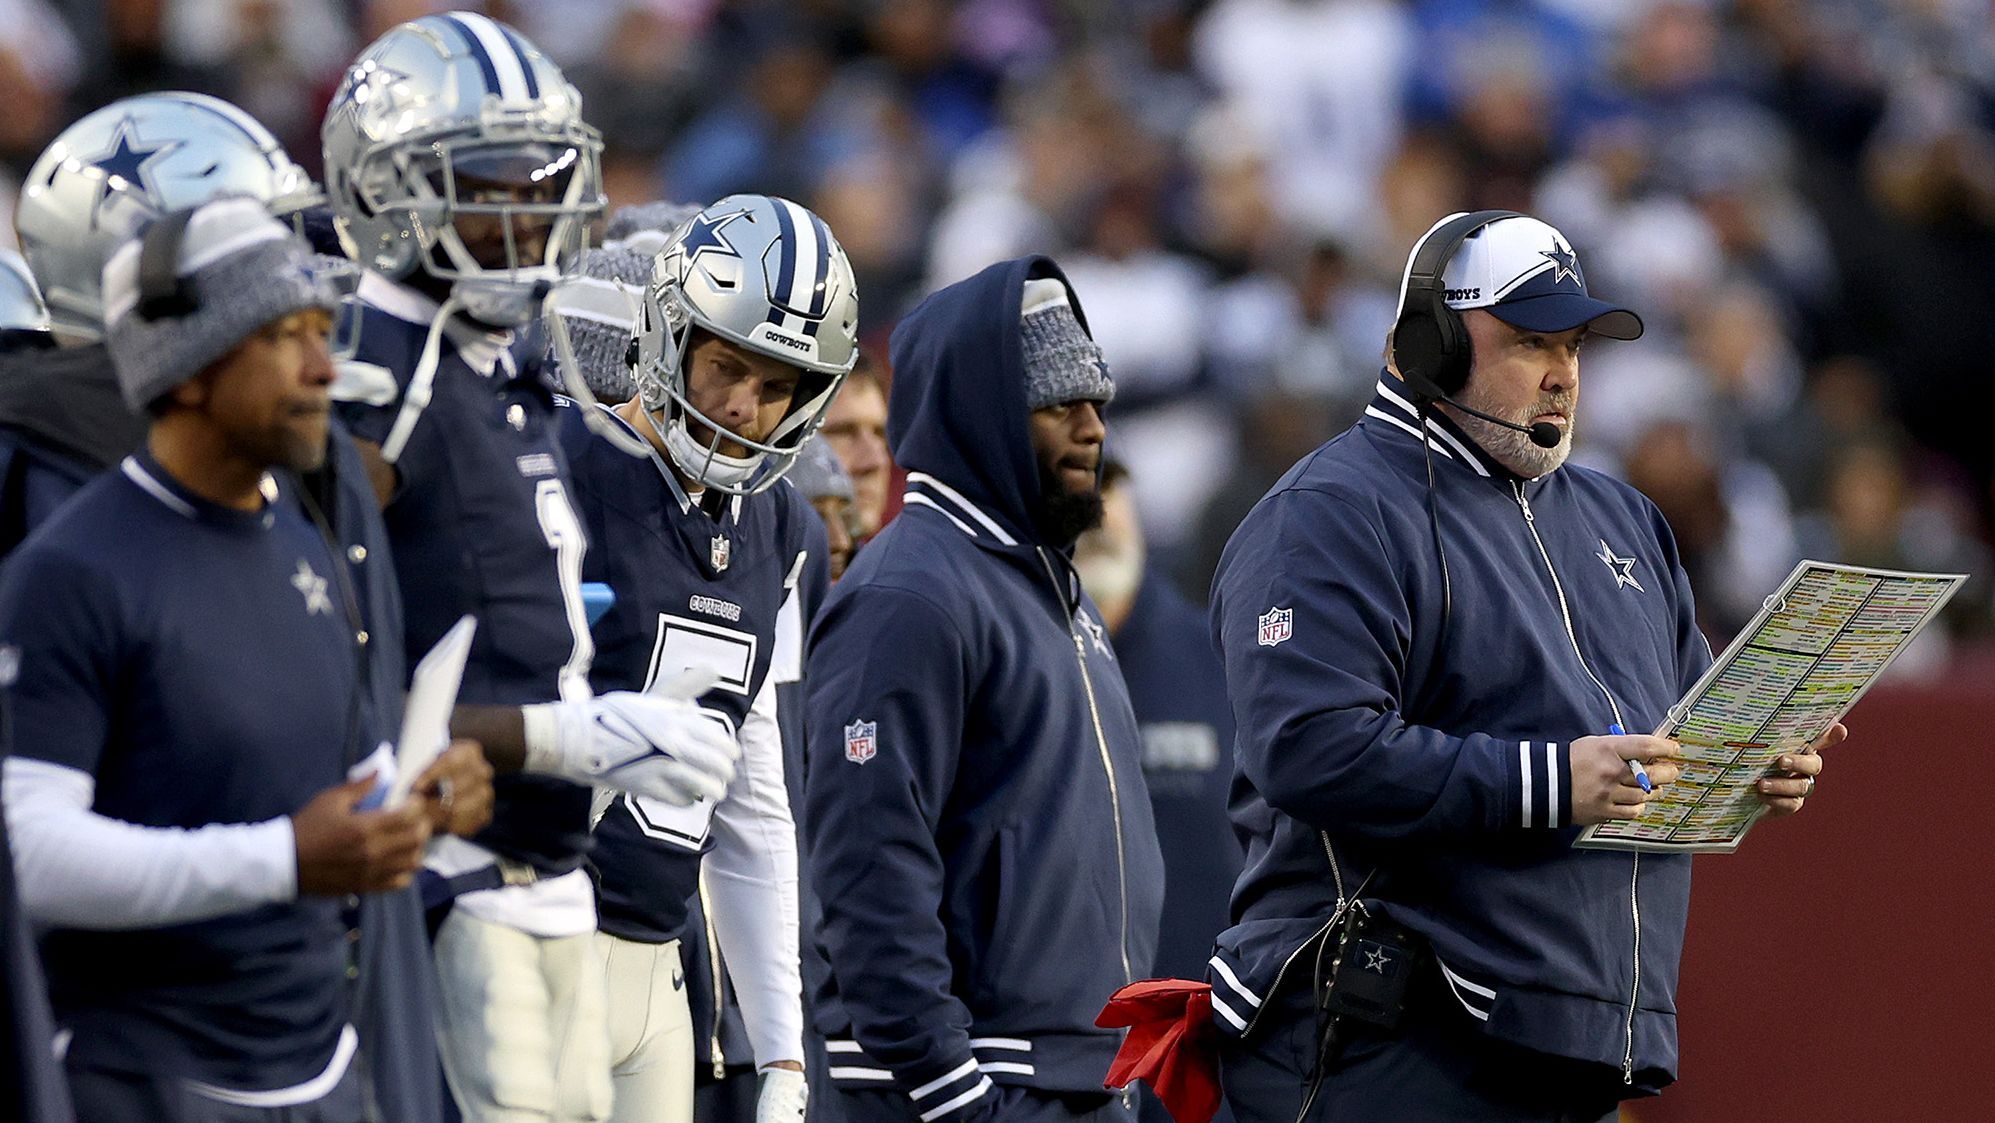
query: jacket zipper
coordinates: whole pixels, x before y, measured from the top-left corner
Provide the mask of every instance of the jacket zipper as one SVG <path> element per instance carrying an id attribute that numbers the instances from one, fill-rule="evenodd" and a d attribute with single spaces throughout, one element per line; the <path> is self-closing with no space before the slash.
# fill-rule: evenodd
<path id="1" fill-rule="evenodd" d="M 1332 914 L 1323 926 L 1297 946 L 1284 961 L 1266 992 L 1269 999 L 1279 993 L 1282 982 L 1291 966 L 1303 953 L 1328 935 L 1329 931 L 1341 921 L 1351 902 L 1346 893 L 1343 878 L 1328 833 L 1319 831 L 1318 835 L 1329 863 L 1338 896 Z M 1250 1036 L 1269 1007 L 1265 999 L 1263 1005 L 1256 1010 L 1241 1033 L 1242 1040 Z"/>
<path id="2" fill-rule="evenodd" d="M 1083 637 L 1078 634 L 1072 636 L 1088 702 L 1098 748 L 1108 781 L 1116 842 L 1121 935 L 1119 949 L 1126 984 L 1134 981 L 1127 943 L 1128 917 L 1126 862 L 1118 782 L 1107 746 L 1087 664 Z"/>
<path id="3" fill-rule="evenodd" d="M 1554 565 L 1535 525 L 1535 517 L 1521 481 L 1511 481 L 1514 494 L 1531 535 L 1553 583 L 1567 636 L 1581 668 L 1607 701 L 1616 725 L 1625 727 L 1618 705 L 1612 695 L 1588 664 L 1578 643 L 1567 600 Z M 1630 888 L 1630 903 L 1633 933 L 1632 983 L 1624 1025 L 1624 1052 L 1622 1070 L 1624 1084 L 1631 1085 L 1633 1070 L 1633 1024 L 1637 1009 L 1641 982 L 1639 886 L 1640 853 L 1633 854 Z"/>
<path id="4" fill-rule="evenodd" d="M 726 1078 L 726 1059 L 723 1052 L 721 1033 L 724 1009 L 721 955 L 703 871 L 698 881 L 698 893 L 702 908 L 702 918 L 706 938 L 708 965 L 711 975 L 712 1014 L 710 1046 L 710 1059 L 713 1078 L 717 1081 Z"/>
<path id="5" fill-rule="evenodd" d="M 1079 610 L 1077 606 L 1068 610 L 1068 631 L 1073 642 L 1087 700 L 1098 750 L 1108 783 L 1116 844 L 1120 921 L 1119 956 L 1127 985 L 1134 982 L 1128 947 L 1128 910 L 1125 844 L 1118 781 L 1106 740 L 1087 662 L 1084 637 L 1072 625 L 1072 615 Z M 1041 557 L 1063 608 L 1067 608 L 1068 600 L 1052 564 L 1042 552 Z"/>

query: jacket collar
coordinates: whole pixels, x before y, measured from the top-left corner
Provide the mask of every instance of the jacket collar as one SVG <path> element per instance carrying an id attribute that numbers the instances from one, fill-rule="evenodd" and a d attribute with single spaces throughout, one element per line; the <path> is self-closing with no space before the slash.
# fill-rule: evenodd
<path id="1" fill-rule="evenodd" d="M 1515 480 L 1521 478 L 1493 459 L 1447 415 L 1436 409 L 1430 409 L 1424 422 L 1404 384 L 1389 373 L 1382 373 L 1374 397 L 1364 412 L 1368 421 L 1381 423 L 1367 426 L 1387 436 L 1418 442 L 1423 438 L 1427 448 L 1477 476 L 1502 481 Z"/>
<path id="2" fill-rule="evenodd" d="M 905 508 L 925 508 L 940 515 L 981 548 L 1023 560 L 1042 569 L 1050 581 L 1063 618 L 1071 620 L 1082 608 L 1082 587 L 1068 553 L 1030 542 L 1022 542 L 993 516 L 960 492 L 927 473 L 912 471 L 907 474 L 908 486 L 903 498 Z"/>
<path id="3" fill-rule="evenodd" d="M 984 545 L 1019 546 L 1020 542 L 995 519 L 961 493 L 928 473 L 910 471 L 907 476 L 908 487 L 904 495 L 904 505 L 927 507 L 940 513 L 966 535 Z"/>

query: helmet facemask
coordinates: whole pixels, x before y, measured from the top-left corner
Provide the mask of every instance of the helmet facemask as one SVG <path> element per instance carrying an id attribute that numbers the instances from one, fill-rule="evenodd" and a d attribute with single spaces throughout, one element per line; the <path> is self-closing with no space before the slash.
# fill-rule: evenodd
<path id="1" fill-rule="evenodd" d="M 815 434 L 848 371 L 826 373 L 795 365 L 798 381 L 788 410 L 766 438 L 757 441 L 738 434 L 704 413 L 692 402 L 689 383 L 692 352 L 700 341 L 695 324 L 670 282 L 654 288 L 645 308 L 646 324 L 662 325 L 662 330 L 645 332 L 640 338 L 637 378 L 640 403 L 649 414 L 676 466 L 695 482 L 729 494 L 754 495 L 771 488 L 795 462 L 804 443 Z M 742 446 L 747 452 L 739 457 L 720 451 L 723 440 Z M 663 345 L 647 354 L 646 339 L 656 339 Z M 694 423 L 708 432 L 704 441 L 692 432 Z M 725 338 L 708 330 L 707 337 Z"/>
<path id="2" fill-rule="evenodd" d="M 369 212 L 390 217 L 414 245 L 398 246 L 383 257 L 390 273 L 404 274 L 414 268 L 450 285 L 452 299 L 473 319 L 498 327 L 516 327 L 534 318 L 545 289 L 574 267 L 585 247 L 589 222 L 603 209 L 599 160 L 601 144 L 593 131 L 578 125 L 556 140 L 541 134 L 507 138 L 447 136 L 419 148 L 401 144 L 377 148 L 354 184 L 357 202 Z"/>

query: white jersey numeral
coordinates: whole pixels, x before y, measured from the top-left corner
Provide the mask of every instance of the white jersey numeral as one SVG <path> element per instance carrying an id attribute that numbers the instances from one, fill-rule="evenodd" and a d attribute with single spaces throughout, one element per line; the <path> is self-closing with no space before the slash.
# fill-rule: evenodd
<path id="1" fill-rule="evenodd" d="M 535 496 L 536 514 L 547 544 L 555 552 L 560 590 L 573 641 L 569 658 L 560 673 L 558 689 L 562 701 L 585 700 L 591 695 L 588 678 L 593 656 L 593 644 L 581 591 L 582 564 L 587 545 L 586 535 L 559 479 L 544 479 L 537 482 Z"/>

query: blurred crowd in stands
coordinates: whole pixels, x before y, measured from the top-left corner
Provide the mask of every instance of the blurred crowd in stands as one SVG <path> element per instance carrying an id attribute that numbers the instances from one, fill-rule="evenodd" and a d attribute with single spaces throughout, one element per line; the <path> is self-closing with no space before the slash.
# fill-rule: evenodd
<path id="1" fill-rule="evenodd" d="M 481 5 L 546 48 L 583 91 L 586 117 L 603 132 L 612 206 L 658 198 L 703 202 L 741 189 L 787 195 L 819 212 L 844 241 L 864 295 L 863 335 L 880 363 L 894 321 L 926 292 L 1005 256 L 1048 250 L 1066 265 L 1117 377 L 1113 454 L 1128 466 L 1154 557 L 1200 600 L 1222 544 L 1245 510 L 1293 460 L 1355 418 L 1371 393 L 1407 247 L 1442 213 L 1485 206 L 1530 210 L 1573 238 L 1593 290 L 1641 310 L 1650 330 L 1637 344 L 1602 344 L 1586 355 L 1579 459 L 1637 483 L 1671 518 L 1713 639 L 1722 644 L 1799 557 L 1978 574 L 1951 609 L 1954 640 L 1990 632 L 1988 582 L 1995 346 L 1995 3 L 1973 0 L 514 0 Z M 382 30 L 454 0 L 0 0 L 0 207 L 45 142 L 80 113 L 131 92 L 178 87 L 226 96 L 267 123 L 308 167 L 318 161 L 317 123 L 343 63 Z M 1944 642 L 1910 670 L 1943 666 Z"/>

